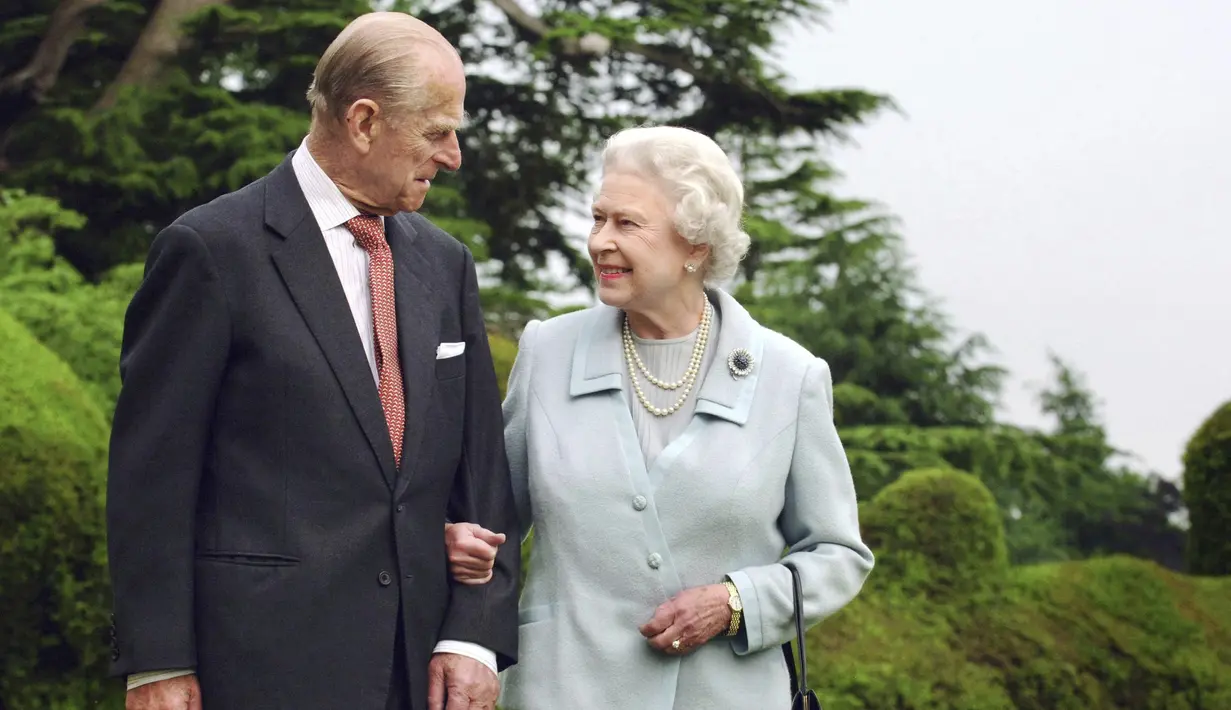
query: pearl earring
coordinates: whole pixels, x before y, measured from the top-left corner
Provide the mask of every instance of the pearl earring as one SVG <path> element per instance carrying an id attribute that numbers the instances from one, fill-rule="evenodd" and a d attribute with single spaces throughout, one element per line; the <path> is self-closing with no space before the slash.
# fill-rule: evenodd
<path id="1" fill-rule="evenodd" d="M 685 264 L 685 268 L 687 272 L 691 273 L 695 273 L 697 269 L 696 265 L 690 262 Z"/>

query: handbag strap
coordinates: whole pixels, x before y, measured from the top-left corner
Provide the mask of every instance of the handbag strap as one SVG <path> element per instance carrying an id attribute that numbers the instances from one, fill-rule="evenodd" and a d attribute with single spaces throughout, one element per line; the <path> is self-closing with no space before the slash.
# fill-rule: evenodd
<path id="1" fill-rule="evenodd" d="M 799 671 L 796 670 L 795 657 L 792 652 L 790 640 L 782 645 L 782 649 L 786 660 L 791 687 L 791 692 L 793 697 L 797 696 L 801 690 L 805 693 L 811 692 L 807 679 L 807 671 L 806 650 L 804 640 L 804 632 L 802 590 L 802 583 L 798 572 L 794 565 L 788 562 L 783 562 L 792 575 L 793 599 L 793 613 L 796 630 L 796 643 L 799 655 Z"/>

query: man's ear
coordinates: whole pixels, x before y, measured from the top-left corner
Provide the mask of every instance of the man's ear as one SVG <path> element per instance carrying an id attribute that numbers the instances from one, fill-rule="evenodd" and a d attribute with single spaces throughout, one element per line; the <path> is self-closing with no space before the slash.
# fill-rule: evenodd
<path id="1" fill-rule="evenodd" d="M 360 153 L 365 154 L 371 150 L 374 139 L 380 133 L 380 127 L 377 119 L 381 112 L 380 106 L 370 99 L 363 98 L 356 101 L 348 108 L 345 118 L 347 138 Z"/>

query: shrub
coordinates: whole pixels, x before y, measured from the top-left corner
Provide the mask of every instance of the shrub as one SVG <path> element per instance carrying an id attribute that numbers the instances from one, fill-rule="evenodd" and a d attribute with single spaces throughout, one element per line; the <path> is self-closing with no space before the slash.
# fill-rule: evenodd
<path id="1" fill-rule="evenodd" d="M 0 313 L 0 407 L 0 659 L 0 707 L 16 710 L 24 708 L 82 708 L 115 701 L 105 688 L 108 612 L 104 511 L 107 424 L 99 409 L 68 366 L 42 345 L 6 311 Z"/>
<path id="2" fill-rule="evenodd" d="M 873 574 L 879 580 L 940 596 L 973 592 L 990 580 L 999 579 L 1008 566 L 1008 555 L 999 510 L 990 492 L 979 480 L 970 474 L 950 469 L 935 468 L 908 472 L 876 496 L 864 515 L 864 534 L 868 544 L 878 551 L 878 570 Z"/>
<path id="3" fill-rule="evenodd" d="M 1000 708 L 1023 710 L 1220 710 L 1231 707 L 1231 577 L 1197 578 L 1177 574 L 1151 562 L 1120 556 L 1086 561 L 1004 568 L 1002 551 L 979 540 L 994 534 L 987 495 L 971 477 L 951 470 L 912 471 L 861 508 L 867 537 L 879 559 L 867 588 L 848 606 L 808 634 L 810 673 L 825 710 L 978 710 Z M 946 587 L 937 581 L 955 570 L 965 571 Z"/>
<path id="4" fill-rule="evenodd" d="M 0 297 L 5 309 L 35 335 L 41 343 L 61 357 L 86 384 L 105 413 L 110 413 L 119 389 L 118 366 L 124 311 L 144 271 L 144 264 L 122 265 L 108 272 L 98 285 L 90 284 L 67 261 L 56 255 L 53 235 L 80 228 L 85 222 L 81 215 L 61 207 L 56 200 L 15 190 L 0 190 Z"/>
<path id="5" fill-rule="evenodd" d="M 1190 529 L 1188 535 L 1187 558 L 1190 573 L 1201 575 L 1231 575 L 1231 401 L 1225 403 L 1202 424 L 1189 441 L 1183 456 L 1184 497 L 1189 513 Z"/>
<path id="6" fill-rule="evenodd" d="M 119 392 L 119 364 L 124 313 L 128 299 L 114 296 L 98 286 L 82 285 L 63 293 L 23 290 L 3 294 L 5 308 L 43 344 L 68 364 L 82 381 L 105 415 L 110 415 Z"/>

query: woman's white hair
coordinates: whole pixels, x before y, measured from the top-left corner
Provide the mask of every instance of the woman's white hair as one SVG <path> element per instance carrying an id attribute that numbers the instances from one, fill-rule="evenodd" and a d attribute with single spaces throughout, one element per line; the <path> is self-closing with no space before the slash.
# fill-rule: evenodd
<path id="1" fill-rule="evenodd" d="M 744 188 L 727 155 L 712 139 L 696 131 L 675 126 L 653 126 L 626 129 L 615 134 L 607 142 L 602 154 L 603 173 L 630 172 L 662 183 L 675 202 L 674 220 L 676 230 L 688 243 L 709 245 L 711 251 L 704 267 L 705 282 L 712 286 L 727 282 L 734 276 L 750 245 L 750 237 L 742 228 Z"/>

